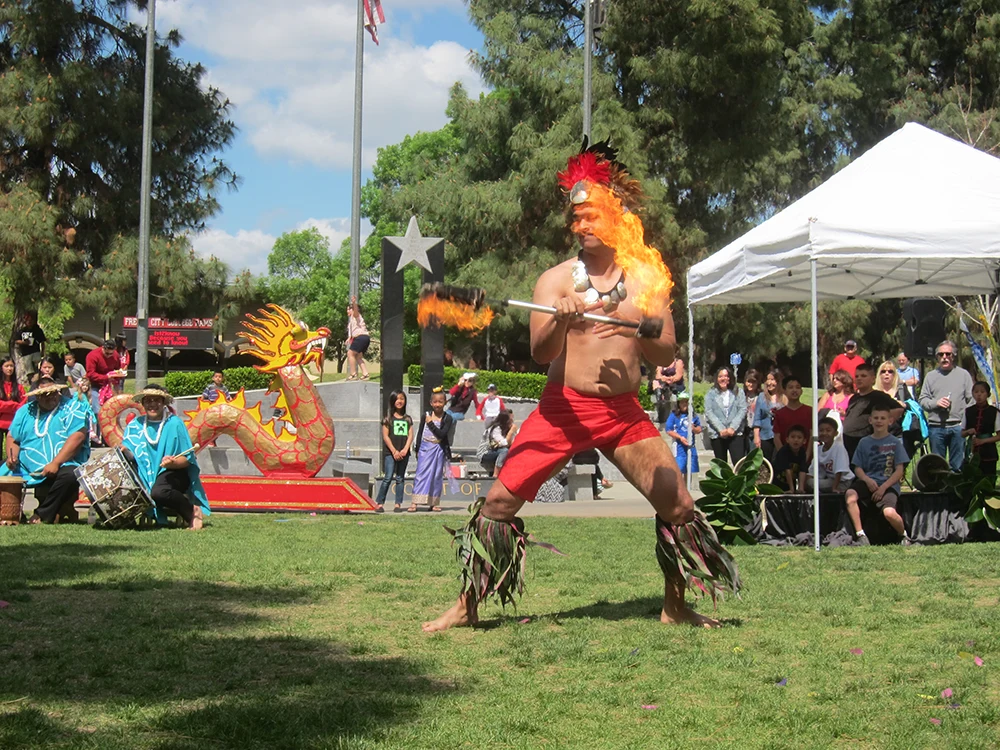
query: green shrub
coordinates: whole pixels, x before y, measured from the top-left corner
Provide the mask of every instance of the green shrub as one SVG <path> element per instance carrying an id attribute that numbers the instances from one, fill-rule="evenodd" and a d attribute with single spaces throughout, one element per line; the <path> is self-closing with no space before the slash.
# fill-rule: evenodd
<path id="1" fill-rule="evenodd" d="M 482 370 L 477 372 L 479 383 L 477 390 L 484 391 L 489 383 L 496 384 L 501 396 L 506 396 L 539 399 L 547 381 L 547 376 L 535 373 L 515 373 L 503 371 L 488 371 Z M 423 385 L 423 366 L 414 364 L 409 366 L 407 372 L 409 386 Z M 454 385 L 466 370 L 453 367 L 444 367 L 444 384 L 446 389 Z M 647 410 L 655 409 L 651 398 L 644 385 L 638 394 L 641 405 Z M 704 394 L 694 394 L 692 398 L 695 413 L 704 413 Z"/>
<path id="2" fill-rule="evenodd" d="M 204 389 L 212 381 L 213 370 L 208 370 L 194 372 L 168 372 L 164 379 L 165 386 L 173 397 L 200 396 Z M 223 370 L 226 387 L 234 393 L 240 389 L 253 390 L 267 388 L 273 376 L 266 373 L 262 373 L 251 367 L 238 367 Z"/>

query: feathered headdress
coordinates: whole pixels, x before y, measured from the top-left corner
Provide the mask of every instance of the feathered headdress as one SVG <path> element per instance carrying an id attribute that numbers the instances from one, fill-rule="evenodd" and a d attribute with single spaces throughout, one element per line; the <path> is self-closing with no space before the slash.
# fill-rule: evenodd
<path id="1" fill-rule="evenodd" d="M 557 173 L 559 184 L 570 194 L 570 200 L 574 205 L 587 202 L 592 198 L 593 186 L 600 185 L 609 188 L 622 204 L 624 210 L 634 211 L 638 208 L 642 198 L 641 184 L 630 175 L 626 166 L 617 160 L 617 151 L 610 145 L 610 139 L 590 145 L 585 136 L 580 153 L 569 158 L 565 171 Z"/>

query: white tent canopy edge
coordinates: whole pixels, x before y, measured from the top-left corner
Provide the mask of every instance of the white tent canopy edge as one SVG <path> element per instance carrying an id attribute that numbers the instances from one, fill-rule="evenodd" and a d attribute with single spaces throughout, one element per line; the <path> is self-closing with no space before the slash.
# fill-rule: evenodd
<path id="1" fill-rule="evenodd" d="M 688 270 L 689 372 L 694 372 L 694 305 L 807 301 L 811 302 L 812 393 L 819 394 L 818 337 L 816 307 L 819 299 L 879 299 L 919 296 L 966 295 L 995 292 L 1000 276 L 1000 160 L 916 123 L 908 123 L 802 198 Z M 815 550 L 820 550 L 818 487 L 814 487 L 814 520 Z M 813 436 L 818 432 L 818 412 L 813 408 Z M 818 452 L 814 451 L 813 474 L 818 475 Z"/>

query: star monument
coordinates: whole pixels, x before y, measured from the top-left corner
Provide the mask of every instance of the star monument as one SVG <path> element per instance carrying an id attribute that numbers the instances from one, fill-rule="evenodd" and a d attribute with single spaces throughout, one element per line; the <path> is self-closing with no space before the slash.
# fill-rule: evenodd
<path id="1" fill-rule="evenodd" d="M 422 268 L 422 282 L 444 281 L 444 239 L 421 236 L 415 215 L 409 221 L 405 235 L 401 237 L 383 237 L 381 246 L 382 292 L 381 319 L 382 370 L 381 383 L 384 394 L 402 389 L 404 368 L 403 353 L 404 307 L 403 271 L 413 261 Z M 422 363 L 424 368 L 423 411 L 428 410 L 431 387 L 441 384 L 443 377 L 444 332 L 442 328 L 436 326 L 421 330 Z"/>
<path id="2" fill-rule="evenodd" d="M 385 237 L 386 240 L 400 250 L 400 255 L 396 269 L 397 273 L 402 271 L 404 267 L 414 261 L 428 272 L 432 272 L 431 263 L 428 257 L 428 251 L 444 239 L 440 238 L 426 238 L 421 235 L 415 216 L 411 216 L 405 235 L 401 237 Z"/>

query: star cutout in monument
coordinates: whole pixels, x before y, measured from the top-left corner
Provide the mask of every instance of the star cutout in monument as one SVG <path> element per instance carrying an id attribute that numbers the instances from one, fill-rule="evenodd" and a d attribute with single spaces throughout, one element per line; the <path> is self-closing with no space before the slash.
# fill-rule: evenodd
<path id="1" fill-rule="evenodd" d="M 406 233 L 403 237 L 386 237 L 384 238 L 402 252 L 397 265 L 396 272 L 402 271 L 405 266 L 414 261 L 429 272 L 433 271 L 427 253 L 436 243 L 442 242 L 442 238 L 426 238 L 421 235 L 415 216 L 411 216 Z"/>

